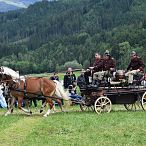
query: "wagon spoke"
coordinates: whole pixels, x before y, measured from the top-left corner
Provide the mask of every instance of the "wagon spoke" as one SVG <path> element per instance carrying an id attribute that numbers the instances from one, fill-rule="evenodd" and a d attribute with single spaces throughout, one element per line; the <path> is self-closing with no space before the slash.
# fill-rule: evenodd
<path id="1" fill-rule="evenodd" d="M 139 108 L 141 108 L 140 103 L 140 101 L 137 101 L 136 103 Z"/>
<path id="2" fill-rule="evenodd" d="M 101 107 L 101 105 L 96 105 L 96 107 Z"/>
<path id="3" fill-rule="evenodd" d="M 97 103 L 101 104 L 101 102 L 97 101 Z"/>
<path id="4" fill-rule="evenodd" d="M 135 105 L 133 104 L 124 104 L 125 108 L 130 111 L 134 109 Z"/>
<path id="5" fill-rule="evenodd" d="M 104 103 L 107 105 L 110 104 L 109 100 L 108 102 Z"/>
<path id="6" fill-rule="evenodd" d="M 106 100 L 105 98 L 103 103 L 106 103 L 107 99 Z"/>
<path id="7" fill-rule="evenodd" d="M 105 109 L 105 111 L 109 112 L 108 111 L 110 107 L 108 106 L 106 106 Z"/>

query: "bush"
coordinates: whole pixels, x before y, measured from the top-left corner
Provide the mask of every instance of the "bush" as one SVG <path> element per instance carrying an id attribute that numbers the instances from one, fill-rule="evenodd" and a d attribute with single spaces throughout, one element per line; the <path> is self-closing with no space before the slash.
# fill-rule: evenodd
<path id="1" fill-rule="evenodd" d="M 73 60 L 73 61 L 66 62 L 65 64 L 59 67 L 58 68 L 59 71 L 64 71 L 68 69 L 66 68 L 72 67 L 70 68 L 77 69 L 82 69 L 82 65 L 77 62 L 77 60 Z"/>

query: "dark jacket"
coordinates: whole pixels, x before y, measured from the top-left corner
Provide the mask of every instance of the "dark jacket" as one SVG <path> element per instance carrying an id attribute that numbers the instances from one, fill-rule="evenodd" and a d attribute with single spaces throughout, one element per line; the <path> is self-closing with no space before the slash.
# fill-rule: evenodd
<path id="1" fill-rule="evenodd" d="M 81 74 L 82 75 L 78 76 L 77 80 L 77 84 L 79 87 L 80 88 L 84 86 L 85 84 L 86 86 L 85 77 L 85 76 Z"/>
<path id="2" fill-rule="evenodd" d="M 95 60 L 97 61 L 93 64 L 94 70 L 93 68 L 94 72 L 102 71 L 104 67 L 103 63 L 103 59 L 102 58 L 98 60 Z"/>
<path id="3" fill-rule="evenodd" d="M 104 65 L 103 70 L 106 71 L 110 71 L 110 68 L 114 68 L 115 70 L 116 66 L 116 62 L 114 58 L 110 57 L 109 59 L 104 59 L 103 62 L 103 67 Z"/>
<path id="4" fill-rule="evenodd" d="M 76 81 L 76 77 L 75 74 L 71 74 L 71 76 L 69 73 L 65 73 L 67 74 L 64 76 L 64 88 L 68 88 L 69 85 L 72 85 L 73 82 Z"/>
<path id="5" fill-rule="evenodd" d="M 58 80 L 59 82 L 59 77 L 57 76 L 52 76 L 51 75 L 50 80 Z"/>
<path id="6" fill-rule="evenodd" d="M 140 71 L 144 71 L 144 68 L 145 66 L 142 59 L 141 58 L 137 56 L 136 58 L 131 59 L 130 64 L 128 66 L 127 70 L 135 70 L 140 69 Z"/>

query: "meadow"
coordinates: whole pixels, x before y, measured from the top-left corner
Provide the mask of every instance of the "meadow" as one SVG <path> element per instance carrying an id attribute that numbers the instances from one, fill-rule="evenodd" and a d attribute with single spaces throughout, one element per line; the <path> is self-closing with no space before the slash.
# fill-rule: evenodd
<path id="1" fill-rule="evenodd" d="M 32 116 L 28 116 L 21 112 L 16 109 L 12 115 L 5 117 L 4 114 L 7 110 L 0 110 L 0 145 L 3 146 L 110 146 L 108 145 L 117 146 L 137 146 L 146 145 L 146 139 L 145 135 L 146 131 L 146 114 L 143 110 L 132 112 L 127 111 L 121 106 L 114 106 L 112 112 L 108 114 L 104 114 L 98 115 L 94 112 L 84 112 L 80 111 L 79 106 L 70 107 L 68 112 L 63 113 L 59 112 L 52 114 L 45 118 L 41 115 L 37 109 L 33 109 L 34 113 Z"/>
<path id="2" fill-rule="evenodd" d="M 46 118 L 42 116 L 44 115 L 39 113 L 40 101 L 37 108 L 32 107 L 33 115 L 29 116 L 20 111 L 16 108 L 13 113 L 13 114 L 8 116 L 4 116 L 6 109 L 0 109 L 0 146 L 145 146 L 146 144 L 146 112 L 142 111 L 142 109 L 137 111 L 130 111 L 132 112 L 126 110 L 123 105 L 114 105 L 111 112 L 99 115 L 94 112 L 89 111 L 83 112 L 80 110 L 79 105 L 72 106 L 68 107 L 68 112 L 61 112 L 56 106 L 57 112 L 51 114 Z M 62 73 L 61 78 L 64 77 Z M 46 107 L 45 111 L 48 109 Z"/>

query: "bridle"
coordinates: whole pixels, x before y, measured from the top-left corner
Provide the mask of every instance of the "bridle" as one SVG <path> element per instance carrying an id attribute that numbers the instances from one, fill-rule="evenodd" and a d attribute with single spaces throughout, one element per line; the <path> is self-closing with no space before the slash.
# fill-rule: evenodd
<path id="1" fill-rule="evenodd" d="M 2 83 L 7 85 L 8 87 L 9 85 L 9 89 L 16 89 L 17 87 L 17 81 L 16 83 L 14 79 L 11 79 L 13 78 L 9 76 L 5 74 L 4 75 L 1 71 L 0 73 L 1 77 L 0 80 L 0 84 L 2 84 Z M 16 80 L 18 80 L 17 78 Z"/>

